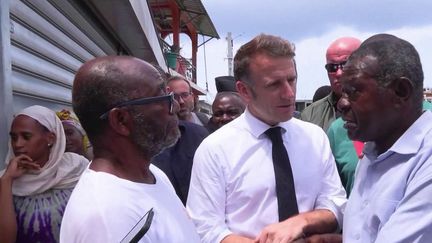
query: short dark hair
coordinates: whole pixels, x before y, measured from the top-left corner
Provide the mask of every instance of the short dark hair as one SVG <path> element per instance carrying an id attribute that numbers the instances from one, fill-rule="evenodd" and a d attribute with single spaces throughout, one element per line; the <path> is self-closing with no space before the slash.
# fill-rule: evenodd
<path id="1" fill-rule="evenodd" d="M 286 40 L 280 37 L 271 35 L 261 34 L 239 48 L 234 58 L 234 74 L 235 80 L 241 80 L 247 82 L 252 82 L 252 80 L 249 80 L 249 73 L 250 59 L 254 56 L 258 54 L 265 54 L 274 57 L 286 57 L 294 59 L 295 55 L 295 48 L 293 44 Z"/>
<path id="2" fill-rule="evenodd" d="M 379 34 L 371 37 L 364 41 L 358 49 L 352 53 L 348 61 L 356 60 L 360 60 L 368 56 L 372 56 L 376 59 L 375 62 L 378 68 L 373 70 L 368 69 L 364 71 L 373 78 L 375 78 L 380 86 L 385 86 L 395 79 L 402 77 L 409 79 L 412 83 L 414 88 L 415 94 L 413 98 L 417 101 L 421 102 L 423 98 L 423 83 L 424 77 L 421 63 L 419 55 L 414 46 L 407 41 L 392 35 L 386 34 Z M 371 71 L 375 73 L 367 73 Z"/>
<path id="3" fill-rule="evenodd" d="M 225 97 L 232 97 L 240 106 L 243 110 L 245 109 L 245 105 L 244 102 L 240 96 L 237 92 L 228 91 L 225 91 L 217 93 L 213 102 L 219 99 L 221 99 Z"/>
<path id="4" fill-rule="evenodd" d="M 318 100 L 322 99 L 330 94 L 332 90 L 331 86 L 327 85 L 326 85 L 319 87 L 315 92 L 312 99 L 312 102 L 318 101 Z"/>

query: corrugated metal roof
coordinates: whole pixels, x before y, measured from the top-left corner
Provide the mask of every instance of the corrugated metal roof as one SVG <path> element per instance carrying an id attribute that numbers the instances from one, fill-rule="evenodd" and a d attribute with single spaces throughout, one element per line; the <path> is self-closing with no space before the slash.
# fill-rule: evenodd
<path id="1" fill-rule="evenodd" d="M 198 33 L 204 35 L 220 39 L 219 36 L 214 25 L 213 24 L 205 8 L 200 0 L 176 0 L 179 5 L 181 9 L 181 15 L 188 15 L 189 19 L 191 20 L 193 24 L 196 28 Z"/>
<path id="2" fill-rule="evenodd" d="M 197 33 L 203 35 L 216 38 L 220 38 L 214 25 L 213 24 L 202 3 L 200 0 L 175 0 L 180 10 L 180 28 L 181 32 L 186 25 L 186 24 L 190 23 L 194 26 Z M 161 31 L 172 31 L 172 14 L 169 8 L 169 4 L 170 0 L 148 0 L 150 6 L 153 10 L 154 19 L 156 23 L 159 27 Z"/>

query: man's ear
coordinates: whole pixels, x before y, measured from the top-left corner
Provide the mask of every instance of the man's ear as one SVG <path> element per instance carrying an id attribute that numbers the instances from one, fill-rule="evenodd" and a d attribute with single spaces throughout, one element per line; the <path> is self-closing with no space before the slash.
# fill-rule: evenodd
<path id="1" fill-rule="evenodd" d="M 246 104 L 247 104 L 253 99 L 253 95 L 251 90 L 249 86 L 247 84 L 242 81 L 237 81 L 236 84 L 236 88 L 239 94 Z"/>
<path id="2" fill-rule="evenodd" d="M 125 136 L 129 136 L 131 132 L 132 123 L 132 119 L 131 115 L 126 109 L 118 108 L 113 108 L 109 113 L 107 118 L 109 119 L 109 126 L 110 126 L 112 130 L 121 135 Z"/>
<path id="3" fill-rule="evenodd" d="M 171 88 L 168 86 L 166 86 L 165 91 L 167 94 L 171 92 L 172 92 Z"/>
<path id="4" fill-rule="evenodd" d="M 390 86 L 393 91 L 395 95 L 395 102 L 399 103 L 403 103 L 408 102 L 411 98 L 414 92 L 414 86 L 411 80 L 407 78 L 403 77 L 400 77 L 400 78 L 393 80 L 392 84 Z"/>

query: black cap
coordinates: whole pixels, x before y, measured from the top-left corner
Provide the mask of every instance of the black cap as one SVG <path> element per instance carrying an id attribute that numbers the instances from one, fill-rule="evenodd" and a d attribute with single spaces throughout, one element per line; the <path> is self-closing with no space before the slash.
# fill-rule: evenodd
<path id="1" fill-rule="evenodd" d="M 215 80 L 217 92 L 224 92 L 226 91 L 237 92 L 235 82 L 236 84 L 234 77 L 232 76 L 218 76 L 220 77 L 216 77 Z"/>

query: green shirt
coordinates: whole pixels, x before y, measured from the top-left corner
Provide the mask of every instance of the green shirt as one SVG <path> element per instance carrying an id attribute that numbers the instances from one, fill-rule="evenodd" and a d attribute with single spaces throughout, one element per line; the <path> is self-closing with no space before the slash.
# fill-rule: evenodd
<path id="1" fill-rule="evenodd" d="M 353 145 L 353 141 L 348 138 L 347 131 L 343 126 L 344 122 L 342 118 L 338 118 L 332 123 L 327 132 L 330 144 L 336 163 L 341 180 L 344 187 L 347 193 L 347 196 L 349 196 L 354 181 L 354 177 L 355 171 L 359 158 Z"/>
<path id="2" fill-rule="evenodd" d="M 315 102 L 306 107 L 301 114 L 301 120 L 313 123 L 321 127 L 326 132 L 331 124 L 338 116 L 336 109 L 336 105 L 338 101 L 335 96 L 333 92 L 327 96 L 322 99 Z"/>

